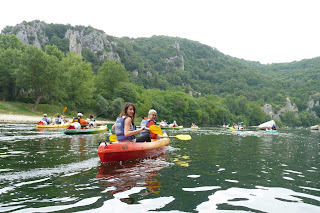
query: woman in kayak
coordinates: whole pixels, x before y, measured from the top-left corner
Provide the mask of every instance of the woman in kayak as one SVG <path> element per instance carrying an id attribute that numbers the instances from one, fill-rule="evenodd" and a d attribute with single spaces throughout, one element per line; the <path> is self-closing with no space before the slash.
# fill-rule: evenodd
<path id="1" fill-rule="evenodd" d="M 148 113 L 148 117 L 141 121 L 141 122 L 140 126 L 143 127 L 143 126 L 147 128 L 148 128 L 152 125 L 156 125 L 156 119 L 157 113 L 154 109 L 150 109 Z M 146 129 L 141 132 L 141 136 L 139 138 L 138 137 L 136 142 L 151 142 L 151 139 L 157 139 L 157 137 L 158 135 Z"/>
<path id="2" fill-rule="evenodd" d="M 134 122 L 136 112 L 135 107 L 132 103 L 127 102 L 124 106 L 123 109 L 112 128 L 115 129 L 116 137 L 119 142 L 124 141 L 130 141 L 135 142 L 136 140 L 134 135 L 144 130 L 146 128 L 144 127 L 139 128 L 141 129 L 136 129 Z"/>

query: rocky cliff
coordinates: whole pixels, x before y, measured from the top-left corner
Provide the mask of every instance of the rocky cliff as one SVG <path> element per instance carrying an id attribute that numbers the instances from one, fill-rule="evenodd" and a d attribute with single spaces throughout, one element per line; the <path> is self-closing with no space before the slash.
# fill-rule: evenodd
<path id="1" fill-rule="evenodd" d="M 272 119 L 281 120 L 280 117 L 282 115 L 287 111 L 293 111 L 296 117 L 297 116 L 299 115 L 299 111 L 297 106 L 291 102 L 291 101 L 288 96 L 286 99 L 286 106 L 282 108 L 276 113 L 274 111 L 272 105 L 268 104 L 265 104 L 262 108 L 266 115 L 270 115 Z M 316 118 L 318 118 L 317 114 L 313 111 L 312 111 L 314 107 L 319 106 L 319 97 L 317 96 L 311 96 L 309 101 L 308 104 L 307 111 L 308 111 Z"/>
<path id="2" fill-rule="evenodd" d="M 83 50 L 84 49 L 88 49 L 96 55 L 101 59 L 117 60 L 120 61 L 119 55 L 113 50 L 113 46 L 117 46 L 116 42 L 109 41 L 106 34 L 101 31 L 95 29 L 91 27 L 73 27 L 69 25 L 65 25 L 69 27 L 64 34 L 62 39 L 68 39 L 69 43 L 69 50 L 81 55 Z M 49 42 L 51 38 L 47 35 L 51 32 L 47 30 L 49 25 L 41 21 L 33 21 L 31 22 L 23 22 L 11 28 L 7 28 L 3 33 L 8 34 L 16 34 L 23 43 L 29 45 L 33 45 L 43 49 Z"/>

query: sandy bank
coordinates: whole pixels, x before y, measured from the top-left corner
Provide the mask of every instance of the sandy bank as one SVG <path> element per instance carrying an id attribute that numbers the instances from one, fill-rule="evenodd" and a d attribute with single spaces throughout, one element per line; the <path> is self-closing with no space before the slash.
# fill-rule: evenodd
<path id="1" fill-rule="evenodd" d="M 37 116 L 17 115 L 5 114 L 0 114 L 0 122 L 5 123 L 32 123 L 37 124 L 42 118 L 43 117 Z M 114 124 L 115 121 L 102 120 L 98 120 L 96 121 L 98 125 Z M 67 118 L 70 120 L 71 120 L 71 118 Z"/>

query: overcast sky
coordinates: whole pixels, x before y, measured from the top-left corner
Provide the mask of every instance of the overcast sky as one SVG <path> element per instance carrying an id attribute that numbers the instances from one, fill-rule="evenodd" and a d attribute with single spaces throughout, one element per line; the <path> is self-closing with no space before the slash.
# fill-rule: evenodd
<path id="1" fill-rule="evenodd" d="M 49 23 L 53 23 L 90 26 L 103 31 L 107 34 L 118 37 L 126 36 L 135 38 L 140 37 L 149 37 L 153 35 L 165 35 L 190 39 L 216 48 L 222 53 L 247 60 L 256 61 L 263 63 L 272 63 L 298 61 L 304 59 L 320 56 L 320 0 L 111 0 L 93 0 L 89 1 L 79 0 L 8 0 L 1 1 L 0 18 L 0 30 L 8 25 L 13 26 L 24 21 L 40 20 Z"/>

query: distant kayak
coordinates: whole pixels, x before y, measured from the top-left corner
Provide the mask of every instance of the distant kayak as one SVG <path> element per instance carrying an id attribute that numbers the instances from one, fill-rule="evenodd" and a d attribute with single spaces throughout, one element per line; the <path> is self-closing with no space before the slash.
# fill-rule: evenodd
<path id="1" fill-rule="evenodd" d="M 99 128 L 95 128 L 81 129 L 66 129 L 64 132 L 64 133 L 69 135 L 74 134 L 94 134 L 104 132 L 108 130 L 107 126 L 100 126 Z"/>
<path id="2" fill-rule="evenodd" d="M 229 130 L 234 131 L 242 131 L 245 129 L 242 127 L 238 127 L 240 128 L 235 127 L 237 128 L 230 127 Z"/>
<path id="3" fill-rule="evenodd" d="M 70 124 L 70 122 L 67 122 L 63 124 L 56 124 L 42 125 L 36 125 L 36 128 L 65 128 L 69 126 Z"/>
<path id="4" fill-rule="evenodd" d="M 183 128 L 183 126 L 177 126 L 175 127 L 161 127 L 161 129 L 170 129 L 179 130 Z"/>
<path id="5" fill-rule="evenodd" d="M 266 129 L 266 132 L 275 133 L 277 133 L 277 130 L 274 130 Z"/>
<path id="6" fill-rule="evenodd" d="M 199 129 L 199 127 L 197 126 L 191 126 L 191 129 Z"/>

